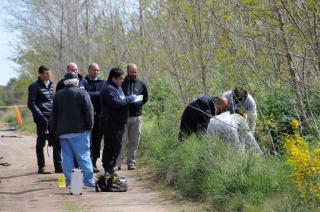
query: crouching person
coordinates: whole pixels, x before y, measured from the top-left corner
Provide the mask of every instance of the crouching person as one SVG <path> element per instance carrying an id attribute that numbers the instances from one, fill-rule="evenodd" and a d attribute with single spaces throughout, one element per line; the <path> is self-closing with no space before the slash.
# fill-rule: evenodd
<path id="1" fill-rule="evenodd" d="M 229 143 L 235 146 L 237 150 L 242 151 L 240 152 L 245 152 L 246 149 L 252 151 L 256 152 L 257 154 L 262 155 L 263 154 L 251 131 L 245 118 L 240 115 L 236 113 L 230 115 L 230 111 L 227 111 L 210 119 L 207 130 L 207 134 L 216 138 L 224 142 Z"/>
<path id="2" fill-rule="evenodd" d="M 181 141 L 188 138 L 192 133 L 199 134 L 205 134 L 208 126 L 209 121 L 212 116 L 217 115 L 225 111 L 228 105 L 227 99 L 222 97 L 202 96 L 197 99 L 186 106 L 181 118 L 180 128 L 178 140 Z"/>
<path id="3" fill-rule="evenodd" d="M 70 185 L 71 171 L 74 167 L 74 158 L 76 158 L 80 168 L 84 174 L 84 185 L 90 187 L 95 187 L 95 182 L 93 176 L 93 168 L 90 156 L 90 131 L 93 126 L 93 106 L 91 102 L 90 97 L 86 91 L 78 87 L 79 80 L 76 74 L 70 72 L 65 75 L 64 81 L 65 87 L 56 93 L 53 100 L 53 105 L 51 121 L 52 127 L 52 131 L 59 139 L 62 151 L 63 163 L 63 169 L 67 185 Z"/>

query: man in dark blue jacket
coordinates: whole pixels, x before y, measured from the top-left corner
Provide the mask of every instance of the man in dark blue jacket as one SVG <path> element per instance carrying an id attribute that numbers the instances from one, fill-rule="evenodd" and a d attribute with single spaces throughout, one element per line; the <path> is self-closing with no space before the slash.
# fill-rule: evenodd
<path id="1" fill-rule="evenodd" d="M 205 133 L 207 129 L 209 121 L 212 116 L 218 115 L 226 110 L 228 105 L 228 102 L 226 98 L 209 96 L 202 96 L 197 99 L 186 106 L 181 118 L 179 137 L 179 142 L 189 137 L 193 133 Z"/>
<path id="2" fill-rule="evenodd" d="M 101 94 L 102 118 L 104 137 L 104 145 L 103 156 L 102 160 L 106 175 L 114 174 L 114 167 L 119 154 L 121 149 L 121 144 L 122 138 L 124 131 L 124 127 L 127 122 L 129 115 L 129 104 L 136 100 L 136 95 L 132 95 L 128 97 L 125 96 L 122 90 L 121 85 L 124 79 L 124 73 L 121 69 L 117 68 L 113 68 L 110 72 L 107 83 L 105 83 L 102 89 Z"/>
<path id="3" fill-rule="evenodd" d="M 50 80 L 50 71 L 46 66 L 40 66 L 38 71 L 39 75 L 38 79 L 29 86 L 28 91 L 28 108 L 32 111 L 33 118 L 37 128 L 37 136 L 36 150 L 38 169 L 38 174 L 51 174 L 45 167 L 45 163 L 44 152 L 43 148 L 45 145 L 45 140 L 49 139 L 48 135 L 50 128 L 49 124 L 49 120 L 51 115 L 54 92 L 53 84 Z M 53 145 L 53 157 L 55 169 L 55 173 L 62 173 L 61 158 L 60 146 Z"/>
<path id="4" fill-rule="evenodd" d="M 93 128 L 91 132 L 91 156 L 93 167 L 94 174 L 95 173 L 99 172 L 99 169 L 97 167 L 96 162 L 98 158 L 100 158 L 101 141 L 103 136 L 103 132 L 101 128 L 101 119 L 100 121 L 101 110 L 100 95 L 101 91 L 104 81 L 100 79 L 98 75 L 99 75 L 100 72 L 99 65 L 95 63 L 91 63 L 93 64 L 90 64 L 88 70 L 88 74 L 85 78 L 85 89 L 88 93 L 90 96 L 90 98 L 94 108 L 94 124 Z"/>

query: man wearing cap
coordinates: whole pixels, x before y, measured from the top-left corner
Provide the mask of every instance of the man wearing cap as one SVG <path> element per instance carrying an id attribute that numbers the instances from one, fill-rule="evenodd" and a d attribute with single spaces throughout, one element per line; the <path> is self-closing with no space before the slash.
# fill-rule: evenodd
<path id="1" fill-rule="evenodd" d="M 86 82 L 82 75 L 79 72 L 79 70 L 77 64 L 73 62 L 71 62 L 67 64 L 67 73 L 74 73 L 77 77 L 79 80 L 78 87 L 82 89 L 85 89 L 85 86 Z M 66 79 L 61 79 L 58 83 L 56 88 L 56 92 L 57 92 L 65 87 L 64 80 Z M 74 161 L 76 167 L 78 167 L 78 164 L 76 158 Z M 61 144 L 57 141 L 53 143 L 57 144 L 55 145 L 58 146 Z"/>
<path id="2" fill-rule="evenodd" d="M 57 92 L 54 97 L 53 101 L 52 118 L 51 116 L 52 131 L 59 139 L 62 151 L 63 161 L 63 168 L 66 179 L 67 185 L 70 185 L 71 177 L 71 171 L 74 167 L 74 157 L 84 174 L 84 186 L 95 187 L 93 175 L 93 168 L 90 156 L 90 131 L 93 126 L 93 106 L 91 102 L 89 94 L 85 90 L 78 87 L 79 83 L 78 77 L 75 73 L 69 72 L 64 76 L 64 88 Z"/>
<path id="3" fill-rule="evenodd" d="M 36 152 L 37 158 L 38 170 L 38 174 L 51 174 L 45 167 L 45 163 L 44 152 L 43 147 L 45 146 L 45 142 L 48 138 L 48 133 L 50 129 L 48 122 L 51 114 L 54 92 L 53 83 L 50 79 L 51 70 L 45 66 L 41 65 L 38 70 L 39 75 L 38 79 L 29 86 L 28 91 L 28 108 L 31 110 L 33 117 L 35 124 L 36 122 L 37 134 Z M 53 146 L 53 158 L 55 170 L 56 173 L 62 173 L 61 156 L 60 148 L 56 146 Z"/>
<path id="4" fill-rule="evenodd" d="M 179 136 L 178 138 L 180 142 L 187 138 L 193 133 L 205 133 L 207 129 L 209 121 L 212 116 L 217 115 L 225 111 L 227 107 L 228 103 L 227 99 L 219 97 L 207 96 L 202 96 L 197 99 L 189 104 L 185 109 L 182 115 L 181 119 Z"/>

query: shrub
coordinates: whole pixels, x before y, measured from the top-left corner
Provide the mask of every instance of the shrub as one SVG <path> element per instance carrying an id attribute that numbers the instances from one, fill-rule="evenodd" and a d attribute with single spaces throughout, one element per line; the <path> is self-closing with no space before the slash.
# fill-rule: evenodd
<path id="1" fill-rule="evenodd" d="M 300 134 L 298 130 L 299 122 L 296 120 L 292 120 L 292 125 L 295 130 L 295 134 L 292 136 L 287 136 L 285 139 L 285 147 L 287 154 L 287 159 L 293 170 L 291 177 L 295 184 L 300 195 L 300 200 L 306 205 L 315 210 L 320 208 L 319 204 L 320 202 L 320 147 L 317 147 L 313 150 L 310 149 L 308 144 L 303 138 Z"/>
<path id="2" fill-rule="evenodd" d="M 209 203 L 215 210 L 229 210 L 267 208 L 269 207 L 264 205 L 266 201 L 277 200 L 289 191 L 291 183 L 288 179 L 290 170 L 285 160 L 281 158 L 271 157 L 260 157 L 252 153 L 242 154 L 236 151 L 234 148 L 208 138 L 193 135 L 183 143 L 177 143 L 177 138 L 178 126 L 172 127 L 171 120 L 167 120 L 167 125 L 163 125 L 159 129 L 154 120 L 148 120 L 144 127 L 142 138 L 142 144 L 141 148 L 143 156 L 147 158 L 147 162 L 156 180 L 172 186 L 181 192 L 184 197 L 190 199 Z M 295 200 L 289 192 L 288 196 Z M 275 208 L 282 204 L 275 204 Z"/>

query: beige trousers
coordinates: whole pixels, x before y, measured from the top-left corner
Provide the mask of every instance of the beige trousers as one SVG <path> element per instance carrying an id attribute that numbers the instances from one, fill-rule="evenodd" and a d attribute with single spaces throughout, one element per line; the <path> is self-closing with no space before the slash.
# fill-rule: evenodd
<path id="1" fill-rule="evenodd" d="M 138 146 L 140 141 L 140 137 L 142 124 L 142 116 L 138 116 L 134 117 L 129 117 L 128 122 L 125 126 L 125 131 L 122 138 L 122 144 L 121 151 L 118 157 L 117 161 L 116 166 L 121 166 L 125 157 L 126 152 L 127 154 L 127 165 L 132 165 L 136 163 L 136 157 Z"/>

